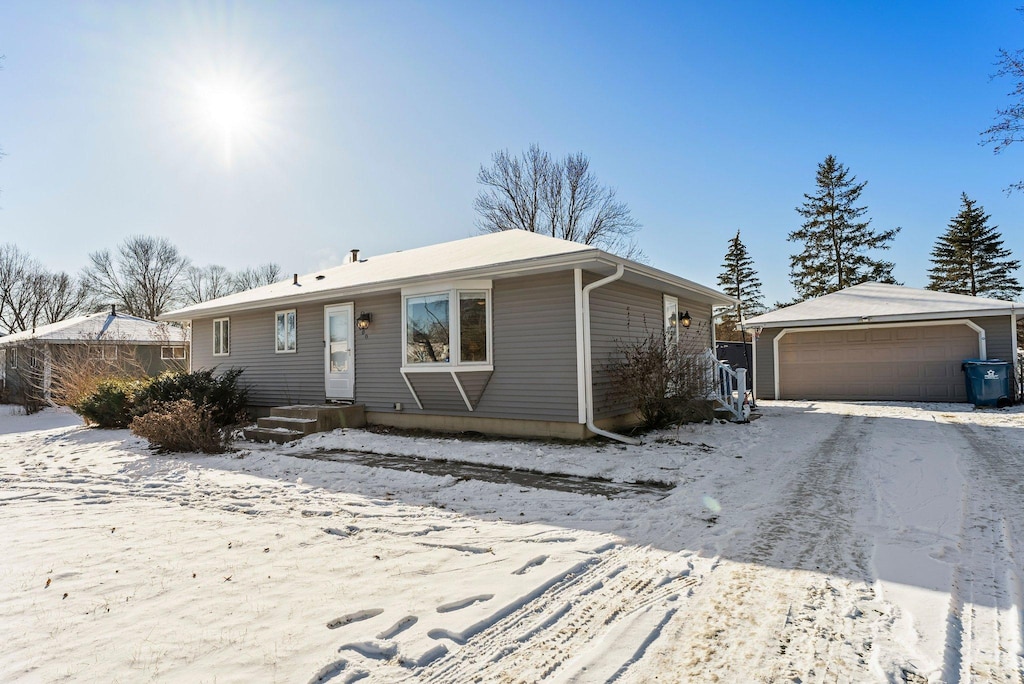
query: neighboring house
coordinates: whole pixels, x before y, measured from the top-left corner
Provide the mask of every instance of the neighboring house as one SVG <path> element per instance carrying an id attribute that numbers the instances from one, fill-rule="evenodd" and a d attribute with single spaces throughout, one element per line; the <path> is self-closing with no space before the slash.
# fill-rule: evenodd
<path id="1" fill-rule="evenodd" d="M 154 375 L 168 369 L 188 369 L 188 345 L 187 332 L 179 327 L 118 313 L 112 306 L 110 311 L 76 317 L 30 330 L 0 337 L 0 379 L 7 394 L 11 397 L 31 388 L 48 396 L 55 370 L 62 362 L 77 363 L 80 359 L 109 363 L 111 367 L 128 368 Z"/>
<path id="2" fill-rule="evenodd" d="M 865 283 L 746 320 L 745 329 L 756 332 L 754 390 L 758 399 L 793 399 L 966 401 L 965 379 L 960 364 L 966 359 L 996 359 L 1014 362 L 1017 356 L 1016 321 L 1024 312 L 1019 303 L 876 283 Z"/>
<path id="3" fill-rule="evenodd" d="M 241 367 L 256 412 L 287 404 L 355 403 L 364 406 L 367 422 L 401 427 L 579 439 L 629 422 L 633 418 L 626 399 L 617 393 L 608 366 L 619 342 L 666 330 L 694 350 L 713 350 L 712 307 L 736 303 L 716 290 L 580 243 L 514 230 L 362 259 L 355 250 L 347 264 L 169 312 L 160 319 L 191 322 L 193 368 Z M 692 322 L 688 328 L 676 325 L 687 311 Z"/>

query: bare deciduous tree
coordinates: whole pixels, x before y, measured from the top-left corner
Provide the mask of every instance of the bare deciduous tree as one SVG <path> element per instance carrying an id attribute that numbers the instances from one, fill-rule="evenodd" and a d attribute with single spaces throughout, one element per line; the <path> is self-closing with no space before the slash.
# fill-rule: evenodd
<path id="1" fill-rule="evenodd" d="M 12 244 L 0 245 L 0 324 L 7 333 L 19 332 L 65 319 L 82 312 L 83 294 L 80 284 L 63 272 L 54 273 L 46 270 L 41 264 Z"/>
<path id="2" fill-rule="evenodd" d="M 243 291 L 275 283 L 281 279 L 281 270 L 279 265 L 275 263 L 267 263 L 254 267 L 249 267 L 235 273 L 232 277 L 233 286 L 235 291 Z"/>
<path id="3" fill-rule="evenodd" d="M 231 274 L 223 266 L 215 265 L 202 267 L 191 266 L 186 270 L 183 287 L 183 298 L 186 304 L 196 304 L 230 294 L 236 291 Z"/>
<path id="4" fill-rule="evenodd" d="M 993 152 L 998 154 L 1013 143 L 1024 141 L 1024 50 L 1013 50 L 999 49 L 998 69 L 992 78 L 1010 78 L 1013 83 L 1013 90 L 1007 94 L 1012 99 L 1008 106 L 997 109 L 995 123 L 981 132 L 983 145 L 993 144 Z M 1008 186 L 1007 192 L 1024 190 L 1024 181 L 1017 181 Z"/>
<path id="5" fill-rule="evenodd" d="M 90 264 L 83 269 L 82 278 L 89 293 L 90 302 L 95 309 L 111 303 L 117 304 L 125 313 L 153 320 L 180 300 L 182 280 L 190 260 L 165 238 L 137 235 L 128 237 L 117 249 L 116 256 L 106 249 L 89 255 Z"/>
<path id="6" fill-rule="evenodd" d="M 508 230 L 524 230 L 591 245 L 631 258 L 643 258 L 633 238 L 641 226 L 632 216 L 627 205 L 617 199 L 615 190 L 600 183 L 590 170 L 590 159 L 582 153 L 569 154 L 561 161 L 554 160 L 536 145 L 532 145 L 519 159 L 504 151 L 499 151 L 492 156 L 491 165 L 481 167 L 476 180 L 485 187 L 475 200 L 474 206 L 480 216 L 478 226 L 482 232 L 496 232 Z"/>

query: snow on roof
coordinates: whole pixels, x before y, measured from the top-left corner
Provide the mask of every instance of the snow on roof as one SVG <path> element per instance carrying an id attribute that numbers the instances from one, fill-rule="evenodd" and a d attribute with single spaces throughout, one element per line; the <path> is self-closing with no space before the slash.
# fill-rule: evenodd
<path id="1" fill-rule="evenodd" d="M 80 341 L 115 341 L 125 343 L 180 343 L 186 341 L 186 332 L 181 328 L 125 314 L 113 314 L 107 311 L 80 316 L 38 327 L 34 329 L 0 337 L 0 346 L 32 340 L 57 342 Z"/>
<path id="2" fill-rule="evenodd" d="M 883 320 L 911 320 L 916 317 L 924 319 L 976 315 L 984 313 L 1008 312 L 1014 308 L 1024 310 L 1024 304 L 1007 301 L 962 295 L 874 282 L 869 282 L 747 319 L 746 326 L 770 327 L 855 323 Z"/>
<path id="3" fill-rule="evenodd" d="M 539 267 L 562 261 L 583 261 L 589 258 L 601 258 L 624 261 L 597 248 L 522 230 L 505 230 L 471 238 L 372 257 L 299 276 L 297 286 L 291 279 L 171 311 L 159 317 L 163 320 L 185 320 L 191 317 L 244 308 L 251 304 L 309 297 L 348 290 L 385 289 L 420 279 L 425 280 L 468 271 L 481 276 L 509 271 L 518 267 L 534 265 Z M 724 295 L 669 274 L 657 272 L 671 277 L 681 286 L 708 290 L 709 295 L 729 301 Z"/>

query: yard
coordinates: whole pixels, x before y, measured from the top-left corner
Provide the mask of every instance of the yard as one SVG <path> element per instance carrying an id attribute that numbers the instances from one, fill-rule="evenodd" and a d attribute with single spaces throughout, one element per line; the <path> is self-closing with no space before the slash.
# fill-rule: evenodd
<path id="1" fill-rule="evenodd" d="M 74 415 L 53 411 L 26 417 L 0 406 L 0 616 L 0 681 L 375 682 L 987 681 L 1020 681 L 1024 674 L 1021 610 L 1024 563 L 1024 413 L 1019 408 L 978 412 L 965 405 L 774 402 L 750 425 L 698 425 L 657 434 L 642 447 L 427 439 L 354 431 L 311 436 L 289 447 L 240 445 L 225 456 L 155 455 L 127 432 L 84 429 Z M 512 474 L 463 464 L 488 464 L 516 469 Z M 408 457 L 459 461 L 449 467 Z M 575 477 L 539 477 L 534 471 Z"/>

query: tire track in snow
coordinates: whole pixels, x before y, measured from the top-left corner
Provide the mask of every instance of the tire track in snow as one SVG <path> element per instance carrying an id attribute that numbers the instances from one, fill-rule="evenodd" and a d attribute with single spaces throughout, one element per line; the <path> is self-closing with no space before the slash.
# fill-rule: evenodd
<path id="1" fill-rule="evenodd" d="M 860 450 L 871 429 L 871 418 L 843 416 L 829 436 L 812 452 L 776 507 L 735 543 L 697 587 L 689 605 L 677 615 L 651 653 L 658 671 L 678 673 L 679 681 L 856 681 L 868 677 L 870 654 L 878 623 L 885 620 L 885 609 L 876 599 L 871 579 L 866 541 L 855 531 L 853 521 L 857 509 L 865 503 L 855 498 L 861 476 Z"/>
<path id="2" fill-rule="evenodd" d="M 951 422 L 959 438 L 967 445 L 959 465 L 966 482 L 963 498 L 963 519 L 958 543 L 959 561 L 955 568 L 947 626 L 943 676 L 945 682 L 1024 682 L 1024 634 L 1022 630 L 1022 567 L 1015 551 L 1024 530 L 1014 529 L 1024 497 L 1024 485 L 1021 481 L 1020 442 L 1008 443 L 999 438 L 1000 429 L 960 423 L 953 418 Z"/>

